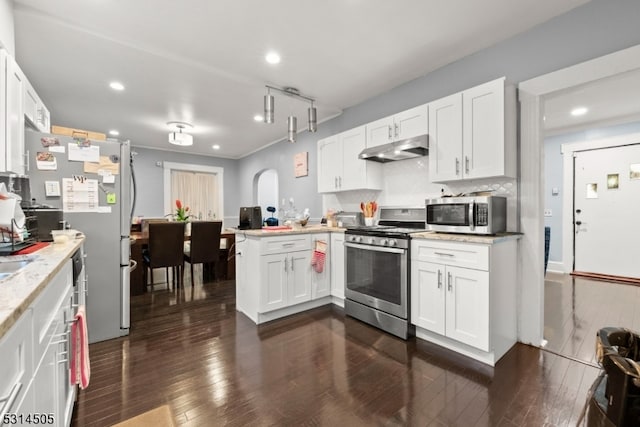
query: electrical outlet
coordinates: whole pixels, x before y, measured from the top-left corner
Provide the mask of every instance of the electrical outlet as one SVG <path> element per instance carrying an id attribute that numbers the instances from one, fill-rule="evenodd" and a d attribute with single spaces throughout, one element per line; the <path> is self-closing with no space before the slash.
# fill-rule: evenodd
<path id="1" fill-rule="evenodd" d="M 552 217 L 552 210 L 550 209 L 545 209 L 544 212 L 544 216 L 547 217 Z"/>

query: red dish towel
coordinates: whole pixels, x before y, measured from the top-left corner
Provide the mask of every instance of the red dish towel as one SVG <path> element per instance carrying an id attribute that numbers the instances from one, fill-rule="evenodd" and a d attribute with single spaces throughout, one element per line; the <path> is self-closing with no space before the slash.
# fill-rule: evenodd
<path id="1" fill-rule="evenodd" d="M 315 242 L 315 248 L 312 255 L 311 264 L 314 268 L 317 273 L 321 273 L 323 272 L 326 255 L 326 248 L 327 246 L 326 242 L 319 240 Z"/>
<path id="2" fill-rule="evenodd" d="M 88 341 L 88 336 L 86 320 L 86 313 L 84 305 L 79 307 L 71 327 L 71 348 L 70 379 L 72 385 L 78 384 L 80 389 L 84 389 L 88 386 L 90 377 L 90 367 Z"/>

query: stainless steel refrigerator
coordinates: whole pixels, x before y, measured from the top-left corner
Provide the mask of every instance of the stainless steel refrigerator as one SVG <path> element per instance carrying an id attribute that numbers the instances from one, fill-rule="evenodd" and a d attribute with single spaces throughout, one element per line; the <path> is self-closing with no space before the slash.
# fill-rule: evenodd
<path id="1" fill-rule="evenodd" d="M 26 130 L 25 135 L 25 147 L 28 158 L 28 174 L 30 178 L 31 196 L 37 204 L 43 204 L 62 209 L 64 193 L 63 178 L 98 179 L 98 211 L 84 212 L 73 211 L 67 197 L 67 210 L 62 214 L 71 227 L 85 233 L 86 270 L 88 275 L 87 318 L 90 343 L 97 342 L 129 334 L 130 323 L 130 271 L 129 262 L 130 254 L 131 196 L 133 191 L 130 149 L 129 142 L 91 141 L 58 135 L 45 134 Z M 85 162 L 68 160 L 72 151 L 75 159 L 93 149 L 92 157 L 99 150 L 100 157 L 107 161 L 112 172 L 117 164 L 117 173 L 107 173 L 101 168 L 98 173 L 85 172 Z M 55 181 L 60 185 L 60 196 L 47 196 L 44 182 L 49 182 L 48 194 L 55 193 Z M 55 162 L 55 170 L 44 170 L 53 168 Z M 86 151 L 78 151 L 79 147 Z"/>

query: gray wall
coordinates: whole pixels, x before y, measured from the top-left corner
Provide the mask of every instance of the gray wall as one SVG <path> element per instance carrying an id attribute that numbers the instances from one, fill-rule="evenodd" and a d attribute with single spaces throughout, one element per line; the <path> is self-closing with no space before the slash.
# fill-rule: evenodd
<path id="1" fill-rule="evenodd" d="M 317 161 L 316 144 L 317 140 L 368 122 L 459 91 L 504 75 L 510 82 L 515 83 L 619 50 L 640 44 L 637 18 L 640 14 L 640 0 L 592 0 L 591 2 L 508 40 L 457 61 L 381 95 L 345 110 L 342 115 L 328 122 L 319 124 L 317 134 L 300 133 L 296 145 L 282 141 L 244 158 L 239 161 L 238 188 L 240 205 L 252 203 L 252 183 L 254 175 L 264 169 L 273 168 L 278 171 L 280 182 L 280 197 L 295 197 L 297 207 L 310 207 L 312 217 L 321 216 L 322 198 L 317 192 Z M 293 178 L 293 154 L 302 151 L 309 151 L 309 176 L 304 178 Z M 276 124 L 282 126 L 284 135 L 286 123 Z"/>
<path id="2" fill-rule="evenodd" d="M 563 163 L 561 151 L 562 144 L 575 143 L 633 133 L 640 133 L 640 122 L 619 125 L 587 129 L 581 131 L 547 137 L 544 142 L 545 146 L 544 173 L 545 182 L 544 187 L 545 209 L 552 209 L 552 217 L 545 217 L 545 226 L 551 227 L 551 237 L 549 251 L 549 262 L 562 262 L 563 234 L 562 220 L 563 216 L 562 201 L 565 189 L 563 187 Z M 552 196 L 552 190 L 555 186 L 560 191 L 557 196 Z"/>
<path id="3" fill-rule="evenodd" d="M 143 148 L 133 145 L 132 150 L 138 153 L 134 158 L 134 167 L 138 192 L 134 216 L 155 217 L 164 216 L 164 200 L 163 161 L 219 167 L 223 168 L 224 186 L 224 218 L 237 217 L 239 204 L 237 189 L 237 160 L 226 159 Z"/>

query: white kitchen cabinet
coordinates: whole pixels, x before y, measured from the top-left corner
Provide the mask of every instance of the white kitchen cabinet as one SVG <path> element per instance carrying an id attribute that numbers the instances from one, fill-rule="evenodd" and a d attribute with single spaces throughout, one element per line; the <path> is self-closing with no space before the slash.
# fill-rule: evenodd
<path id="1" fill-rule="evenodd" d="M 317 272 L 312 266 L 311 273 L 311 293 L 312 291 L 311 299 L 317 299 L 331 295 L 331 244 L 330 233 L 315 233 L 311 235 L 311 241 L 312 249 L 315 249 L 315 245 L 317 241 L 326 242 L 326 249 L 323 269 L 322 272 Z"/>
<path id="2" fill-rule="evenodd" d="M 23 104 L 24 76 L 15 60 L 5 50 L 0 50 L 0 97 L 4 101 L 0 107 L 0 157 L 0 172 L 12 172 L 20 175 L 25 174 L 26 158 L 24 154 L 24 121 Z"/>
<path id="3" fill-rule="evenodd" d="M 311 234 L 283 234 L 272 236 L 238 233 L 236 239 L 236 308 L 258 324 L 330 303 L 326 281 L 314 282 L 313 275 L 316 274 L 311 265 L 312 245 Z M 318 286 L 315 290 L 313 286 Z"/>
<path id="4" fill-rule="evenodd" d="M 416 336 L 443 346 L 492 365 L 516 342 L 516 263 L 517 239 L 507 239 L 488 244 L 450 242 L 438 240 L 413 239 L 411 250 L 411 323 L 416 325 Z"/>
<path id="5" fill-rule="evenodd" d="M 386 117 L 366 124 L 367 136 L 366 147 L 369 148 L 426 134 L 429 132 L 428 123 L 428 104 L 424 104 L 391 116 Z"/>
<path id="6" fill-rule="evenodd" d="M 381 165 L 363 160 L 358 158 L 359 153 L 366 148 L 366 126 L 361 126 L 318 141 L 318 192 L 335 192 L 362 189 L 375 189 L 380 190 L 382 186 L 382 172 Z"/>
<path id="7" fill-rule="evenodd" d="M 467 179 L 474 179 L 496 177 L 515 177 L 516 169 L 516 132 L 515 91 L 513 87 L 505 85 L 505 77 L 492 81 L 429 103 L 429 174 L 432 182 L 446 182 Z"/>
<path id="8" fill-rule="evenodd" d="M 331 293 L 334 304 L 335 303 L 342 306 L 344 305 L 345 291 L 345 261 L 344 238 L 344 233 L 331 233 Z"/>
<path id="9" fill-rule="evenodd" d="M 23 97 L 24 107 L 23 107 L 26 123 L 35 129 L 41 132 L 50 132 L 50 115 L 49 111 L 41 100 L 33 87 L 26 78 L 24 81 L 24 92 Z"/>

